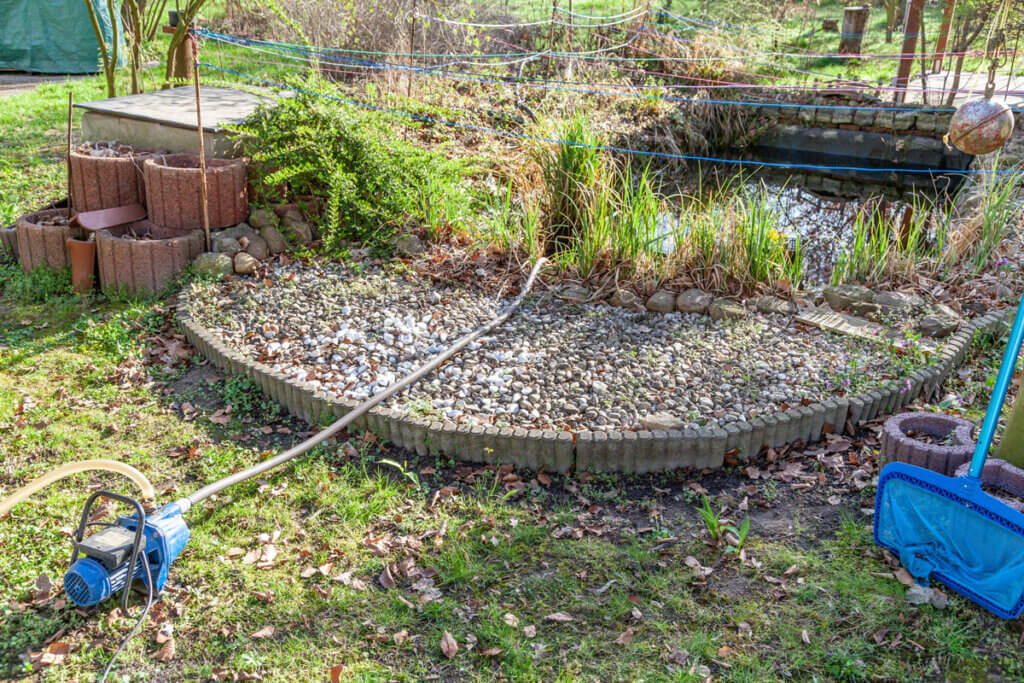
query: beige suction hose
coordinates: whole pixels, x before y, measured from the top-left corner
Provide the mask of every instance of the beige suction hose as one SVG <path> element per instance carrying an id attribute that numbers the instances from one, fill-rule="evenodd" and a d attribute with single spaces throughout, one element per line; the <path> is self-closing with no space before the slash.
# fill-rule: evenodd
<path id="1" fill-rule="evenodd" d="M 44 487 L 74 473 L 87 471 L 102 470 L 121 474 L 134 482 L 140 490 L 142 502 L 148 506 L 155 498 L 154 488 L 147 478 L 137 469 L 124 463 L 108 459 L 95 459 L 69 463 L 54 469 L 31 482 L 0 502 L 0 518 L 4 517 L 13 507 Z"/>

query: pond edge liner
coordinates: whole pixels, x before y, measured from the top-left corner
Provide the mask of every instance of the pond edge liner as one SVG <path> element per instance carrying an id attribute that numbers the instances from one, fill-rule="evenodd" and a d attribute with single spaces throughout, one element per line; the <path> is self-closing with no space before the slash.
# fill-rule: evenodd
<path id="1" fill-rule="evenodd" d="M 381 440 L 415 452 L 420 456 L 442 453 L 470 463 L 511 464 L 518 467 L 564 473 L 574 470 L 638 473 L 687 468 L 714 469 L 722 467 L 730 451 L 741 461 L 767 447 L 778 448 L 799 441 L 814 443 L 821 439 L 828 424 L 834 433 L 844 433 L 847 421 L 855 425 L 891 412 L 921 397 L 931 399 L 968 355 L 975 333 L 989 333 L 1006 324 L 1016 308 L 1011 307 L 988 313 L 967 323 L 951 336 L 935 364 L 913 371 L 908 377 L 850 397 L 826 397 L 817 402 L 742 421 L 723 424 L 712 422 L 698 430 L 642 431 L 581 431 L 575 434 L 566 430 L 470 425 L 411 417 L 381 405 L 372 409 L 354 426 L 373 433 Z M 292 415 L 314 425 L 342 417 L 358 405 L 356 401 L 324 394 L 305 382 L 294 381 L 267 366 L 227 347 L 216 335 L 193 318 L 180 300 L 175 302 L 176 318 L 189 342 L 216 367 L 227 374 L 248 376 Z"/>

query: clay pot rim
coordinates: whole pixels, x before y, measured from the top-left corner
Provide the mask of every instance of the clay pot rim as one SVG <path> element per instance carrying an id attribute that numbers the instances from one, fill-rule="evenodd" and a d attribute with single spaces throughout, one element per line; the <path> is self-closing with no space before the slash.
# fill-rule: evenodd
<path id="1" fill-rule="evenodd" d="M 200 171 L 199 164 L 199 158 L 197 154 L 178 153 L 174 154 L 156 154 L 147 158 L 143 164 L 147 167 L 197 173 Z M 207 173 L 225 172 L 238 167 L 245 168 L 245 162 L 239 159 L 206 158 L 206 165 Z M 194 162 L 195 165 L 175 165 L 179 161 L 185 161 Z"/>

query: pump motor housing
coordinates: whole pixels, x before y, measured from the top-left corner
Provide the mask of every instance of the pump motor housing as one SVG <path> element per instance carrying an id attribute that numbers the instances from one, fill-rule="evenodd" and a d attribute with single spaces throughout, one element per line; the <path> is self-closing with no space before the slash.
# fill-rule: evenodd
<path id="1" fill-rule="evenodd" d="M 142 545 L 134 571 L 129 570 L 138 524 L 137 515 L 119 517 L 117 523 L 81 540 L 76 547 L 82 556 L 74 562 L 64 576 L 65 593 L 77 605 L 83 607 L 92 606 L 123 590 L 131 575 L 131 580 L 140 579 L 146 582 L 146 573 L 142 563 L 149 564 L 153 593 L 159 593 L 166 583 L 171 563 L 181 554 L 191 534 L 182 516 L 182 510 L 178 503 L 170 503 L 144 519 Z"/>

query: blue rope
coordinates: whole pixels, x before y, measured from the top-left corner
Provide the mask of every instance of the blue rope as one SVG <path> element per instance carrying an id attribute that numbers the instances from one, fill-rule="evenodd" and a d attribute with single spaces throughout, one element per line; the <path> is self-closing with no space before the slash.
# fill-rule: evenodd
<path id="1" fill-rule="evenodd" d="M 445 120 L 400 110 L 381 107 L 317 92 L 227 69 L 200 61 L 201 66 L 237 76 L 272 87 L 291 90 L 300 93 L 318 97 L 371 111 L 405 117 L 412 120 L 526 140 L 606 151 L 670 159 L 739 165 L 749 165 L 777 168 L 880 173 L 915 173 L 939 175 L 989 173 L 1005 174 L 1018 172 L 1011 169 L 991 171 L 956 171 L 952 170 L 939 172 L 929 169 L 877 168 L 781 163 L 719 158 L 694 155 L 686 155 L 633 149 L 608 145 L 594 145 L 496 129 L 477 125 Z"/>
<path id="2" fill-rule="evenodd" d="M 722 105 L 796 109 L 814 109 L 831 110 L 855 108 L 859 110 L 900 112 L 945 113 L 954 112 L 955 108 L 929 108 L 846 105 L 828 105 L 691 98 L 673 96 L 609 91 L 548 85 L 558 81 L 540 81 L 536 82 L 521 82 L 523 86 L 554 91 L 599 96 L 615 96 L 649 100 Z M 289 52 L 307 57 L 314 57 L 327 64 L 358 66 L 379 70 L 390 70 L 433 75 L 488 84 L 515 85 L 519 80 L 480 76 L 473 72 L 455 71 L 438 71 L 437 69 L 338 57 L 328 58 L 307 49 L 280 46 L 273 48 L 281 52 Z M 210 32 L 204 30 L 202 34 L 220 41 L 244 46 L 254 44 L 248 39 Z M 268 45 L 267 41 L 259 41 L 255 44 Z M 1023 110 L 1013 109 L 1014 114 Z"/>

